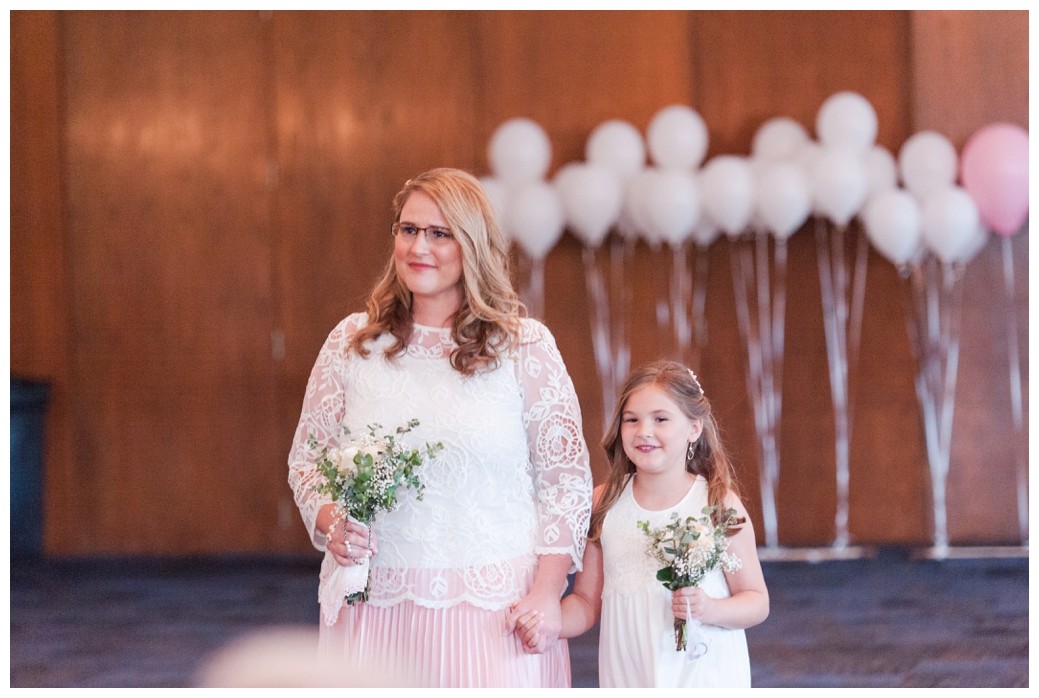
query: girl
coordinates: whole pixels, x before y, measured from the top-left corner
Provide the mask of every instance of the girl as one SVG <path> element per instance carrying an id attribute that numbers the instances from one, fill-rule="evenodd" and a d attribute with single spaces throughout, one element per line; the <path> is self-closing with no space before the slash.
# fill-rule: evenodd
<path id="1" fill-rule="evenodd" d="M 762 622 L 769 613 L 769 597 L 757 555 L 754 531 L 735 487 L 733 469 L 725 453 L 710 406 L 694 374 L 678 362 L 662 361 L 641 367 L 630 374 L 602 443 L 608 455 L 610 468 L 607 482 L 596 489 L 583 570 L 576 576 L 573 593 L 563 598 L 561 638 L 573 637 L 590 629 L 600 617 L 599 687 L 749 686 L 751 673 L 744 629 Z M 743 567 L 736 572 L 711 571 L 699 586 L 669 592 L 655 576 L 661 564 L 646 554 L 648 539 L 636 524 L 643 519 L 654 529 L 669 522 L 672 512 L 699 517 L 707 504 L 716 507 L 716 516 L 732 507 L 744 523 L 730 540 L 729 551 L 740 559 Z M 523 641 L 537 643 L 542 620 L 537 612 L 514 613 L 512 618 Z M 676 651 L 674 618 L 686 619 L 690 629 L 689 652 Z M 694 647 L 707 651 L 697 658 Z"/>

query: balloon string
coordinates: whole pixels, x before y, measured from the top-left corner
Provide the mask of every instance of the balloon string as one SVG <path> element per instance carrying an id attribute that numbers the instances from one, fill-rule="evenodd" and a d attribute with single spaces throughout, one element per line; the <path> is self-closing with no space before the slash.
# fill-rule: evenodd
<path id="1" fill-rule="evenodd" d="M 613 323 L 610 336 L 613 356 L 611 385 L 615 389 L 622 384 L 628 373 L 631 355 L 627 339 L 627 321 L 631 300 L 631 286 L 625 283 L 625 268 L 630 266 L 634 258 L 635 246 L 634 241 L 625 239 L 613 241 L 610 251 L 610 297 L 618 311 Z"/>
<path id="2" fill-rule="evenodd" d="M 855 377 L 858 364 L 863 319 L 866 284 L 868 268 L 869 244 L 865 233 L 859 233 L 858 238 L 852 296 L 852 308 L 849 321 L 848 372 L 848 383 Z M 848 419 L 849 425 L 854 424 L 854 401 L 848 400 Z M 853 394 L 853 390 L 849 389 L 848 394 Z"/>
<path id="3" fill-rule="evenodd" d="M 671 248 L 672 260 L 671 289 L 671 317 L 677 356 L 682 356 L 690 342 L 690 331 L 685 289 L 687 285 L 688 274 L 687 269 L 686 248 L 682 246 Z"/>
<path id="4" fill-rule="evenodd" d="M 932 501 L 934 529 L 934 544 L 937 549 L 946 550 L 948 545 L 944 480 L 941 469 L 935 397 L 929 378 L 935 357 L 936 344 L 931 341 L 929 310 L 930 289 L 933 279 L 925 263 L 915 265 L 911 274 L 910 310 L 906 314 L 907 331 L 913 351 L 917 359 L 917 372 L 915 382 L 917 396 L 921 409 L 927 455 L 931 473 Z"/>
<path id="5" fill-rule="evenodd" d="M 594 248 L 586 247 L 582 251 L 582 257 L 584 262 L 587 293 L 592 302 L 592 330 L 593 350 L 596 361 L 597 372 L 599 376 L 603 403 L 603 419 L 606 423 L 611 417 L 615 390 L 612 368 L 610 364 L 611 344 L 609 334 L 609 306 L 600 269 L 596 261 Z"/>
<path id="6" fill-rule="evenodd" d="M 702 352 L 707 342 L 707 322 L 705 312 L 708 269 L 708 247 L 698 245 L 696 255 L 696 274 L 693 298 L 694 325 L 696 332 L 698 353 Z"/>
<path id="7" fill-rule="evenodd" d="M 787 251 L 786 240 L 777 238 L 775 245 L 775 281 L 772 323 L 772 352 L 773 378 L 772 393 L 774 418 L 772 431 L 777 450 L 775 461 L 776 466 L 775 481 L 778 485 L 779 469 L 779 459 L 780 429 L 782 409 L 782 381 L 784 365 L 784 353 Z"/>
<path id="8" fill-rule="evenodd" d="M 825 224 L 817 220 L 816 228 L 817 250 L 824 315 L 824 324 L 830 369 L 831 396 L 833 401 L 835 425 L 836 475 L 837 504 L 835 518 L 836 532 L 834 546 L 840 548 L 846 547 L 851 540 L 848 529 L 850 480 L 849 465 L 850 427 L 847 408 L 847 304 L 846 296 L 847 282 L 843 251 L 844 241 L 844 226 L 837 226 L 830 237 L 828 250 Z"/>
<path id="9" fill-rule="evenodd" d="M 756 236 L 755 247 L 756 256 L 758 319 L 759 335 L 762 351 L 762 391 L 764 399 L 766 425 L 770 427 L 775 423 L 773 397 L 774 393 L 772 372 L 774 351 L 771 328 L 771 300 L 769 274 L 769 246 L 767 233 L 760 233 Z"/>
<path id="10" fill-rule="evenodd" d="M 762 350 L 763 378 L 762 397 L 766 414 L 765 449 L 764 465 L 773 500 L 778 499 L 779 461 L 778 435 L 779 415 L 779 390 L 777 386 L 777 377 L 782 371 L 781 358 L 777 362 L 776 326 L 769 273 L 770 265 L 769 242 L 770 236 L 763 233 L 758 235 L 756 247 L 757 257 L 758 316 Z M 782 315 L 778 318 L 779 336 L 782 337 Z"/>
<path id="11" fill-rule="evenodd" d="M 762 477 L 760 482 L 765 543 L 769 547 L 778 547 L 778 533 L 776 499 L 777 484 L 773 476 L 777 469 L 773 465 L 775 450 L 769 430 L 768 409 L 765 403 L 766 397 L 763 392 L 763 353 L 762 344 L 757 334 L 757 324 L 751 322 L 749 298 L 754 266 L 749 241 L 733 240 L 730 255 L 733 273 L 733 286 L 738 328 L 747 346 L 748 371 L 747 376 L 748 391 L 753 401 L 755 422 L 761 454 Z"/>
<path id="12" fill-rule="evenodd" d="M 1020 536 L 1023 544 L 1028 545 L 1028 495 L 1026 458 L 1022 457 L 1021 446 L 1023 423 L 1022 390 L 1022 380 L 1019 354 L 1013 254 L 1013 245 L 1010 237 L 1002 237 L 1003 265 L 1007 305 L 1008 356 L 1009 362 L 1011 403 L 1014 432 L 1014 447 L 1017 481 L 1017 504 Z"/>
<path id="13" fill-rule="evenodd" d="M 943 388 L 940 417 L 939 445 L 941 449 L 941 471 L 943 483 L 943 505 L 947 488 L 947 479 L 950 471 L 953 423 L 960 339 L 960 309 L 962 305 L 963 269 L 961 264 L 954 264 L 943 267 L 943 293 L 945 321 L 942 335 L 943 353 L 945 358 Z M 948 541 L 947 534 L 943 544 L 939 546 L 939 555 L 947 552 Z"/>
<path id="14" fill-rule="evenodd" d="M 535 317 L 543 317 L 544 309 L 544 262 L 540 259 L 533 259 L 531 263 L 530 280 L 530 290 L 529 295 L 531 298 Z"/>

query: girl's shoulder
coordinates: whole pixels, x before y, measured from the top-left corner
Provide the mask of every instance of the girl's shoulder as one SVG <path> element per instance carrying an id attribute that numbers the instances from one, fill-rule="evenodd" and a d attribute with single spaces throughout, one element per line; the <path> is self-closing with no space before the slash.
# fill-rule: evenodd
<path id="1" fill-rule="evenodd" d="M 738 517 L 747 517 L 747 510 L 742 500 L 736 492 L 729 490 L 726 495 L 724 501 L 725 508 L 735 509 Z"/>

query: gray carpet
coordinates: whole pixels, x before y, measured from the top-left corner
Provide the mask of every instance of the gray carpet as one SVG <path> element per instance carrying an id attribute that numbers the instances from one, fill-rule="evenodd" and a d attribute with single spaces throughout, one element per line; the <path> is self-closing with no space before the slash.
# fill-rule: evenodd
<path id="1" fill-rule="evenodd" d="M 1028 687 L 1028 558 L 915 560 L 901 551 L 888 550 L 871 559 L 814 563 L 763 562 L 771 597 L 771 617 L 748 633 L 754 686 L 763 687 Z M 311 556 L 198 559 L 13 559 L 11 566 L 11 687 L 184 687 L 198 685 L 201 670 L 217 652 L 236 639 L 273 627 L 317 627 L 316 583 L 318 560 Z M 571 642 L 574 687 L 597 686 L 596 634 L 595 630 Z"/>

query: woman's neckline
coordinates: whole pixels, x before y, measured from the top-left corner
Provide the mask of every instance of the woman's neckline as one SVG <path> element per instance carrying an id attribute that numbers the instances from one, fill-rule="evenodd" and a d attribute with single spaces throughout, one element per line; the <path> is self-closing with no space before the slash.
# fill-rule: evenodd
<path id="1" fill-rule="evenodd" d="M 414 328 L 419 329 L 431 331 L 451 331 L 451 325 L 445 326 L 438 326 L 425 324 L 417 322 L 413 322 L 412 325 Z"/>
<path id="2" fill-rule="evenodd" d="M 635 478 L 632 479 L 630 485 L 630 495 L 632 500 L 639 509 L 648 512 L 657 513 L 669 511 L 680 505 L 685 499 L 689 497 L 693 489 L 701 478 L 699 474 L 693 474 L 694 476 L 685 493 L 676 501 L 672 504 L 663 508 L 655 509 L 643 506 L 636 497 L 635 492 Z"/>

